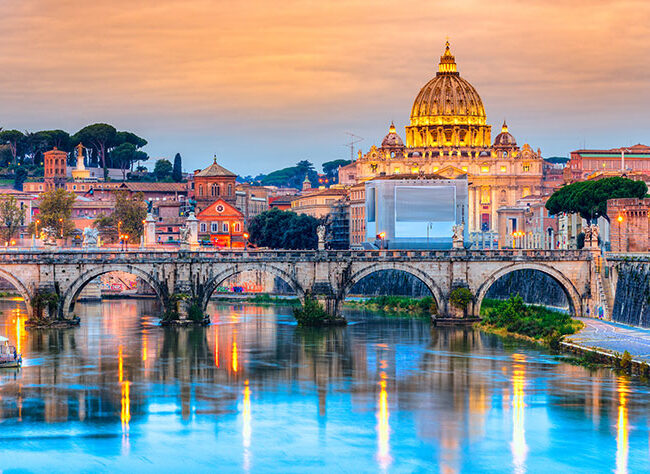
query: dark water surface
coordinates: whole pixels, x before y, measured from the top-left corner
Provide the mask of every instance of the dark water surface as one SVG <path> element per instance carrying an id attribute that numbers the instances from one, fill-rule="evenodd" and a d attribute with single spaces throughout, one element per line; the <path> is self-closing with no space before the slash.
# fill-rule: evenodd
<path id="1" fill-rule="evenodd" d="M 559 362 L 540 349 L 516 343 L 505 343 L 499 338 L 470 329 L 434 329 L 425 321 L 378 318 L 358 310 L 346 312 L 353 324 L 345 328 L 306 332 L 295 326 L 289 307 L 216 304 L 209 307 L 214 324 L 207 328 L 169 329 L 158 327 L 153 301 L 112 300 L 75 307 L 83 322 L 77 330 L 26 331 L 20 301 L 0 302 L 0 332 L 18 343 L 26 362 L 21 370 L 0 369 L 0 467 L 5 473 L 14 470 L 59 472 L 84 471 L 123 471 L 380 472 L 647 472 L 650 468 L 650 398 L 647 386 L 605 370 L 594 372 Z"/>

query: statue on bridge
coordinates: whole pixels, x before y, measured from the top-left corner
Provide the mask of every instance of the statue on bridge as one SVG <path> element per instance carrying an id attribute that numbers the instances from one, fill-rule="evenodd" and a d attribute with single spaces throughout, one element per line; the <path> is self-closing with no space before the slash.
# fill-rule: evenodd
<path id="1" fill-rule="evenodd" d="M 185 225 L 179 228 L 179 238 L 180 248 L 183 249 L 189 249 L 190 245 L 191 231 L 190 227 L 187 225 Z"/>
<path id="2" fill-rule="evenodd" d="M 57 232 L 53 227 L 46 227 L 42 229 L 41 238 L 43 241 L 44 245 L 49 246 L 56 246 Z"/>
<path id="3" fill-rule="evenodd" d="M 324 225 L 319 225 L 316 230 L 318 239 L 318 250 L 324 250 L 325 246 L 325 239 L 326 229 Z"/>
<path id="4" fill-rule="evenodd" d="M 452 226 L 453 235 L 452 238 L 452 247 L 455 249 L 460 249 L 464 248 L 464 224 L 462 223 L 457 225 Z"/>
<path id="5" fill-rule="evenodd" d="M 83 233 L 83 248 L 97 248 L 98 244 L 99 230 L 91 227 L 85 227 Z"/>

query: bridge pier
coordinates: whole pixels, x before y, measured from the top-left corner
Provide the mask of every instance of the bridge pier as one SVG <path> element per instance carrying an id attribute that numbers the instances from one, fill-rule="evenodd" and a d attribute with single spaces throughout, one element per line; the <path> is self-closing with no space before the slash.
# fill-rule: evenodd
<path id="1" fill-rule="evenodd" d="M 311 296 L 319 302 L 328 314 L 335 317 L 341 317 L 342 302 L 342 298 L 337 295 L 331 285 L 328 281 L 318 281 L 320 282 L 315 282 L 310 292 Z"/>

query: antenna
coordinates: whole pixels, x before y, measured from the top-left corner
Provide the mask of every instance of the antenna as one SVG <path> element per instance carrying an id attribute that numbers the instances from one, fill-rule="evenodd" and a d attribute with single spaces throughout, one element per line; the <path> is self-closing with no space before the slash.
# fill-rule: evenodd
<path id="1" fill-rule="evenodd" d="M 354 161 L 354 145 L 364 140 L 364 138 L 350 132 L 345 132 L 346 134 L 350 136 L 350 142 L 343 145 L 350 148 L 350 155 L 351 161 Z"/>

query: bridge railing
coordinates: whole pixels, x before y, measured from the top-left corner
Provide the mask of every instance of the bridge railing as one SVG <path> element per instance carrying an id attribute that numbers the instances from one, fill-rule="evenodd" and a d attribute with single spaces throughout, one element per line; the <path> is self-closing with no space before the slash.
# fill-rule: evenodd
<path id="1" fill-rule="evenodd" d="M 325 251 L 307 250 L 212 250 L 133 249 L 122 251 L 111 249 L 10 249 L 0 249 L 0 263 L 20 263 L 24 262 L 59 263 L 128 261 L 148 261 L 209 260 L 219 261 L 244 260 L 273 260 L 278 261 L 289 260 L 293 261 L 308 260 L 405 260 L 503 260 L 587 260 L 591 258 L 591 252 L 580 250 L 529 250 L 517 249 L 469 250 L 329 250 Z"/>

